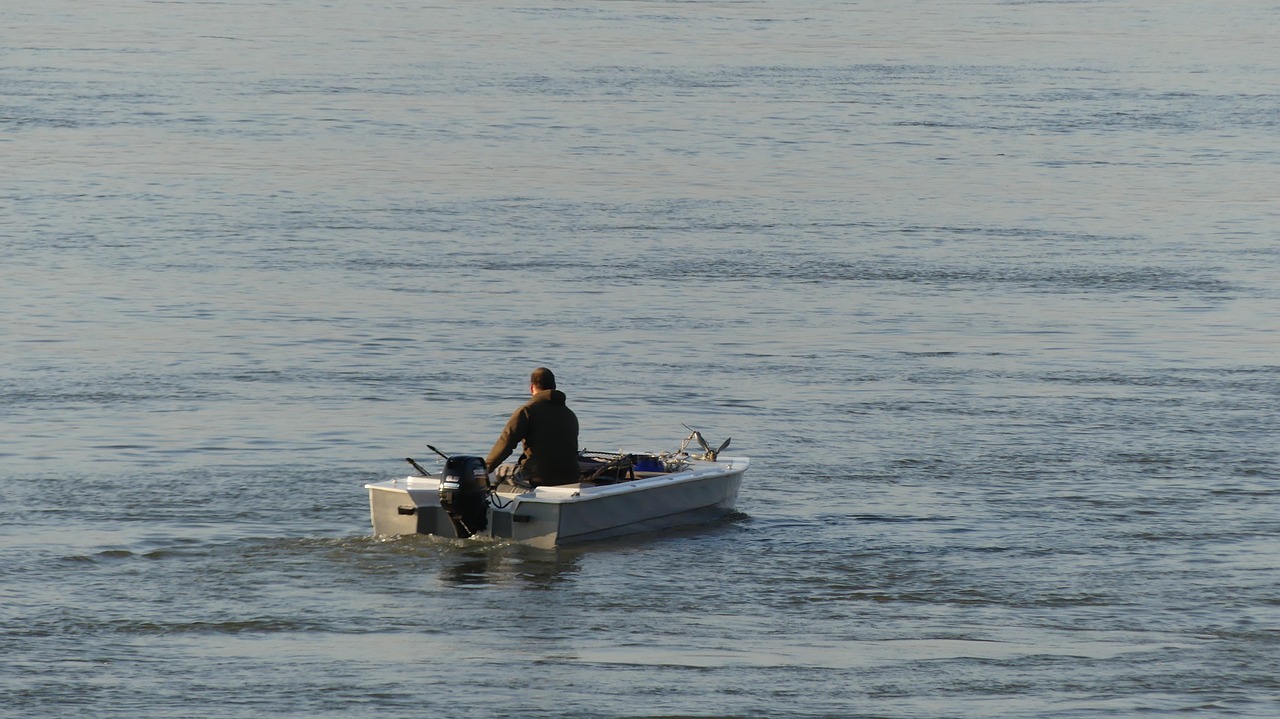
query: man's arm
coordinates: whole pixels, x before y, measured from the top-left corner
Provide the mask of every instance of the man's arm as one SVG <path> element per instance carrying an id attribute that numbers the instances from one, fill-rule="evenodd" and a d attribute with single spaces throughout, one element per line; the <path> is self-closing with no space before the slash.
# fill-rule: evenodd
<path id="1" fill-rule="evenodd" d="M 528 418 L 522 407 L 512 414 L 494 445 L 485 460 L 486 470 L 490 473 L 494 472 L 501 463 L 508 458 L 518 443 L 523 440 L 526 434 L 528 425 Z"/>

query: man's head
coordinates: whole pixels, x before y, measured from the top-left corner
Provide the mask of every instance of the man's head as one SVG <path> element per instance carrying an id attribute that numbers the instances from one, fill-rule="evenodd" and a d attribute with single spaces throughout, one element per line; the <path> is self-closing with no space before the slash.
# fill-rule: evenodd
<path id="1" fill-rule="evenodd" d="M 531 391 L 551 390 L 556 389 L 556 383 L 554 375 L 550 369 L 543 367 L 539 367 L 532 372 L 530 380 Z"/>

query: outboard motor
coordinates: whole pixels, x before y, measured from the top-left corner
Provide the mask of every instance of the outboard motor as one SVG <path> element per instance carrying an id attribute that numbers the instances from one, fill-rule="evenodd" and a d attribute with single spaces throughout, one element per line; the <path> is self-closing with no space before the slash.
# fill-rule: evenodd
<path id="1" fill-rule="evenodd" d="M 488 475 L 483 458 L 468 456 L 453 456 L 447 458 L 439 489 L 439 503 L 449 517 L 459 538 L 467 538 L 486 529 L 488 520 Z"/>

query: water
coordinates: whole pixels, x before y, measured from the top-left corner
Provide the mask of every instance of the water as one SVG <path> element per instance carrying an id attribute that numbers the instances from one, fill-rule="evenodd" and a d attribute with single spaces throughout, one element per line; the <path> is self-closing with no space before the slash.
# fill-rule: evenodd
<path id="1" fill-rule="evenodd" d="M 801 2 L 348 3 L 10 0 L 0 22 L 0 349 L 0 715 L 123 717 L 993 717 L 1275 716 L 1280 709 L 1280 459 L 1277 455 L 1280 100 L 1273 40 L 1280 10 L 1273 1 Z M 548 552 L 497 543 L 371 539 L 362 483 L 408 472 L 403 456 L 485 452 L 539 363 L 557 370 L 591 449 L 674 449 L 687 423 L 753 459 L 736 514 L 713 526 Z"/>

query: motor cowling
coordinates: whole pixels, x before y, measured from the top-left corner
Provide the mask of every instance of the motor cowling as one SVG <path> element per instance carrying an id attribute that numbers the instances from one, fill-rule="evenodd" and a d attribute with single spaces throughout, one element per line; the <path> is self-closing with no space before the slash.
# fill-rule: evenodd
<path id="1" fill-rule="evenodd" d="M 447 458 L 439 488 L 439 503 L 449 517 L 459 538 L 469 537 L 487 529 L 489 496 L 488 475 L 483 458 L 468 456 L 453 456 Z"/>

